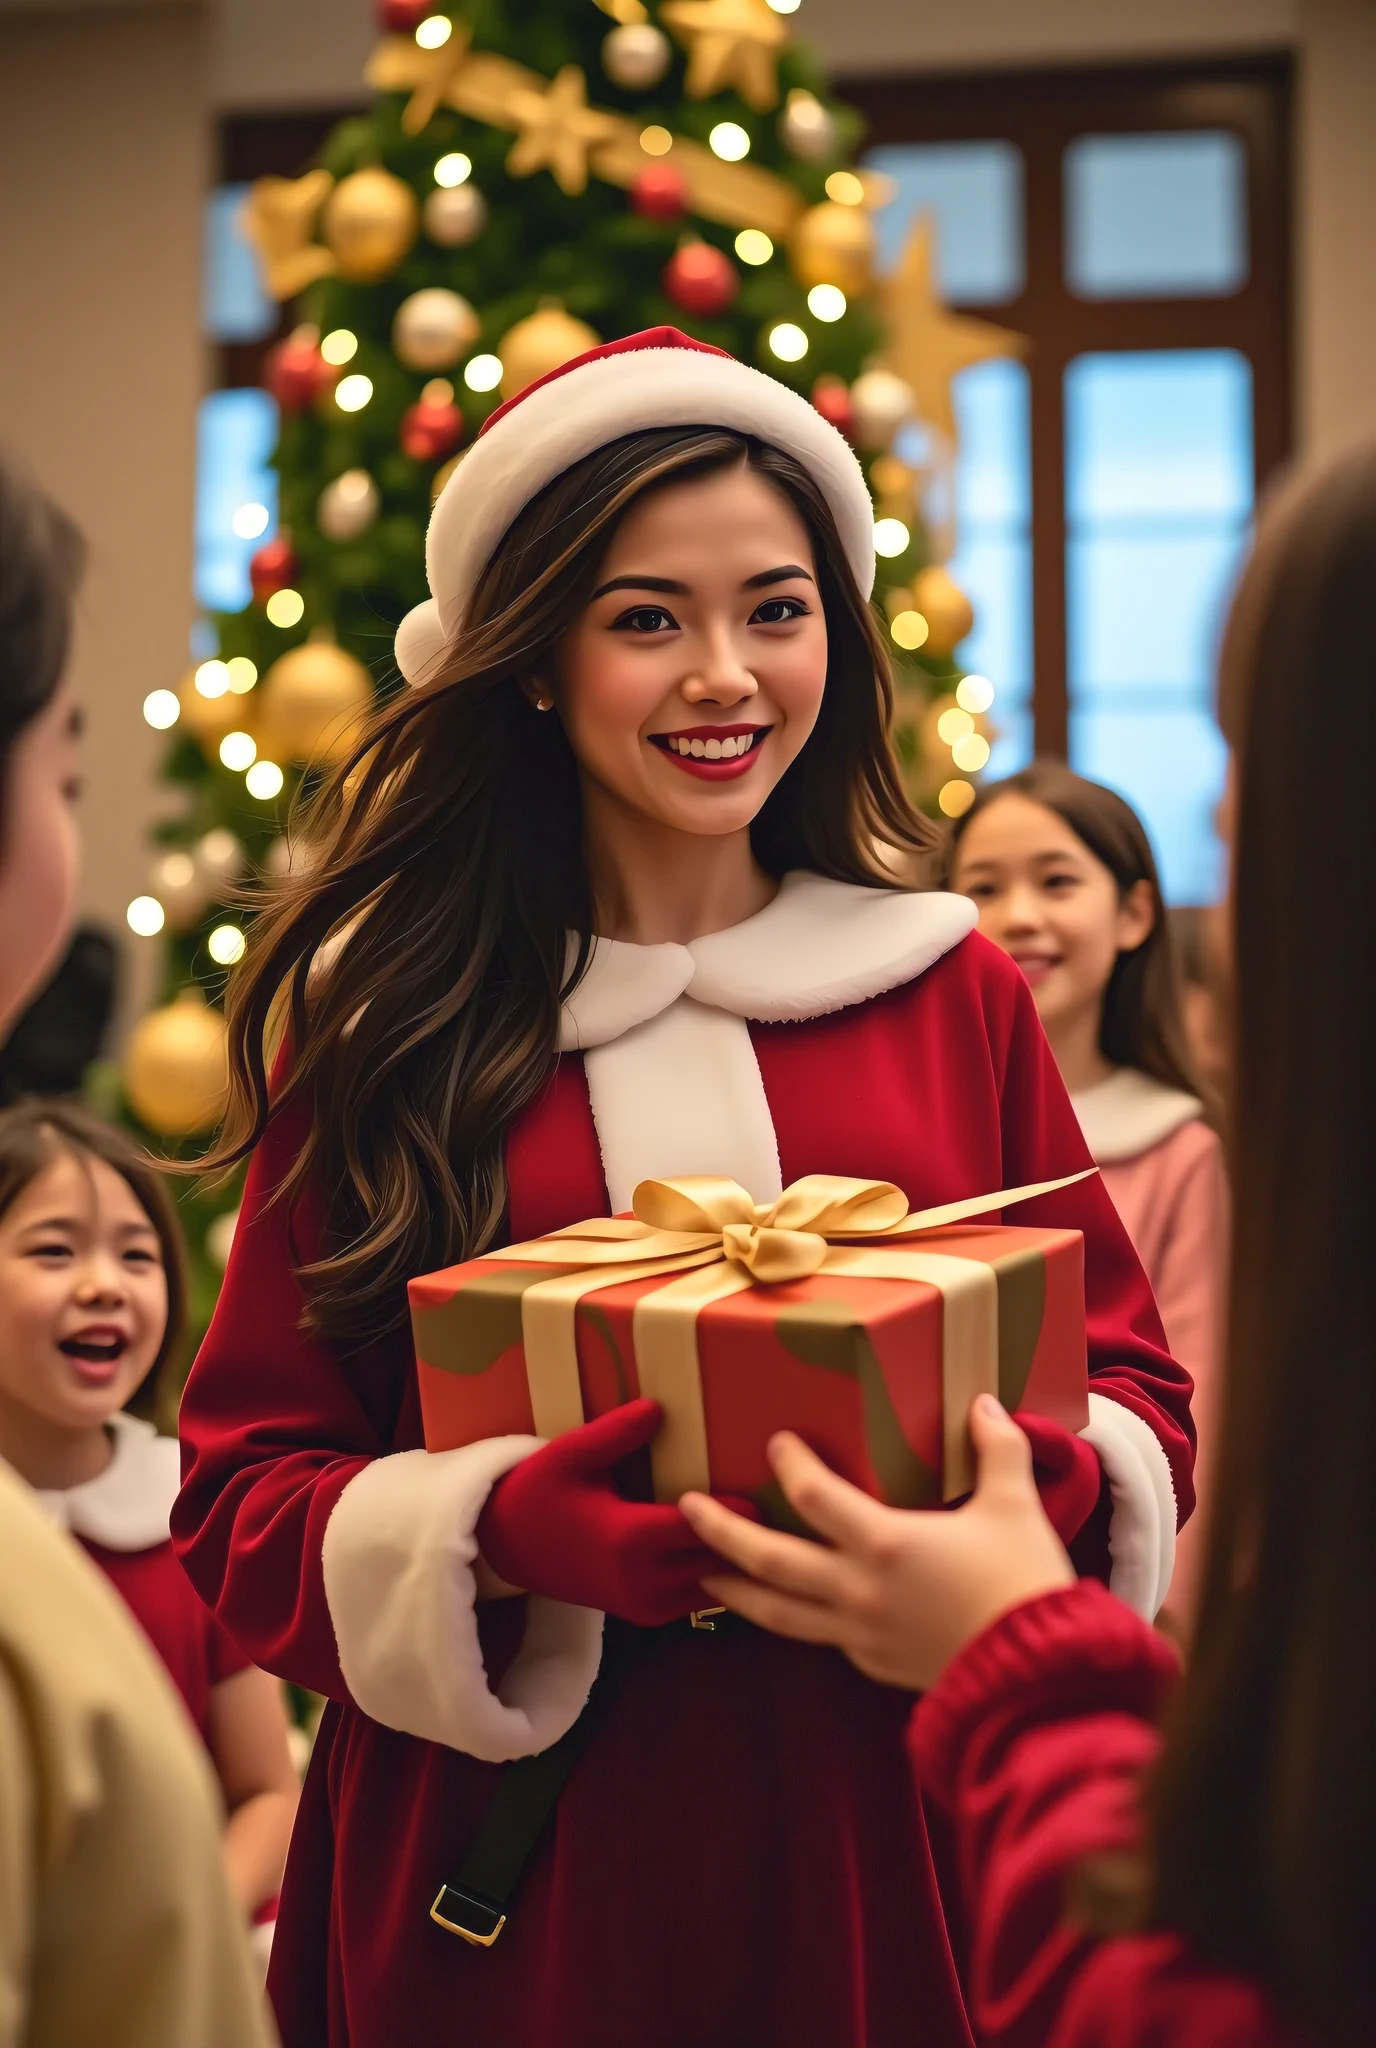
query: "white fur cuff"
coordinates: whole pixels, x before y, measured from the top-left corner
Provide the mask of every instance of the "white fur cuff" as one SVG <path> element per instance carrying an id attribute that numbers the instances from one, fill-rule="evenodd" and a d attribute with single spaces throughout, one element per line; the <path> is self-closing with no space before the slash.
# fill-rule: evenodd
<path id="1" fill-rule="evenodd" d="M 478 1639 L 475 1610 L 476 1523 L 495 1481 L 541 1445 L 538 1437 L 508 1436 L 441 1453 L 410 1451 L 375 1460 L 347 1484 L 330 1516 L 323 1542 L 324 1584 L 345 1682 L 361 1711 L 386 1726 L 496 1763 L 540 1752 L 564 1735 L 582 1711 L 600 1664 L 603 1616 L 595 1611 L 529 1595 L 524 1643 L 495 1694 L 490 1690 Z"/>
<path id="2" fill-rule="evenodd" d="M 1109 1540 L 1111 1565 L 1110 1590 L 1150 1623 L 1165 1600 L 1174 1566 L 1177 1509 L 1168 1460 L 1154 1432 L 1136 1413 L 1110 1397 L 1089 1392 L 1090 1420 L 1082 1434 L 1095 1450 L 1109 1481 L 1112 1504 Z"/>

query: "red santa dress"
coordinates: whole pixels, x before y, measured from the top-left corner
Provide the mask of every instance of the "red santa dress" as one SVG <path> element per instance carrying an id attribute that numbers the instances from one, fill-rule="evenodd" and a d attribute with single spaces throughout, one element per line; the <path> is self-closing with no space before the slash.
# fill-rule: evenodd
<path id="1" fill-rule="evenodd" d="M 280 1116 L 255 1155 L 220 1303 L 181 1408 L 186 1477 L 173 1532 L 196 1586 L 260 1664 L 329 1696 L 289 1860 L 270 1982 L 285 2048 L 784 2048 L 968 2048 L 968 2024 L 903 1736 L 912 1698 L 866 1681 L 840 1655 L 743 1629 L 708 1636 L 675 1623 L 628 1670 L 560 1800 L 495 1948 L 475 1950 L 429 1920 L 438 1888 L 457 1873 L 502 1761 L 547 1747 L 576 1720 L 599 1664 L 603 1616 L 537 1596 L 474 1605 L 474 1529 L 491 1485 L 539 1441 L 512 1437 L 430 1456 L 422 1446 L 414 1363 L 406 1336 L 346 1359 L 300 1333 L 295 1261 L 311 1256 L 311 1218 L 267 1201 L 301 1141 L 300 1125 Z M 564 1053 L 550 1088 L 508 1135 L 509 1233 L 517 1240 L 628 1204 L 641 1177 L 706 1171 L 734 1176 L 760 1201 L 811 1171 L 892 1179 L 916 1207 L 1069 1174 L 1090 1161 L 1019 970 L 977 935 L 964 898 L 867 890 L 796 872 L 758 916 L 687 946 L 602 943 L 564 1012 Z M 1154 1610 L 1169 1580 L 1175 1523 L 1192 1505 L 1188 1376 L 1170 1360 L 1142 1268 L 1101 1184 L 1092 1179 L 1019 1210 L 1021 1219 L 1085 1232 L 1093 1442 L 1104 1467 L 1105 1570 L 1144 1613 Z"/>

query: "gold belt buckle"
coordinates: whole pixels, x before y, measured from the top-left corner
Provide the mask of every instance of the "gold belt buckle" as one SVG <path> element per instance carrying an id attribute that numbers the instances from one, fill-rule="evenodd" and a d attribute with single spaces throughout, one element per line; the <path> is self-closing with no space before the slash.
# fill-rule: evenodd
<path id="1" fill-rule="evenodd" d="M 703 1632 L 716 1632 L 716 1622 L 710 1618 L 727 1612 L 724 1606 L 715 1606 L 689 1612 L 690 1625 L 693 1630 Z"/>
<path id="2" fill-rule="evenodd" d="M 430 1911 L 430 1917 L 436 1924 L 473 1945 L 488 1948 L 493 1946 L 506 1923 L 506 1915 L 490 1902 L 464 1892 L 460 1887 L 443 1885 Z M 456 1916 L 459 1910 L 466 1910 L 469 1919 L 478 1924 L 466 1925 Z"/>

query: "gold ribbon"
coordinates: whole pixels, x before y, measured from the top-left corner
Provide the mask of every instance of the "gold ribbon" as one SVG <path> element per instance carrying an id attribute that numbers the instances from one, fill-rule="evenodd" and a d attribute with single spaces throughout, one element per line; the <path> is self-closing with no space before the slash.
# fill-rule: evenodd
<path id="1" fill-rule="evenodd" d="M 745 1290 L 806 1279 L 814 1274 L 923 1282 L 943 1294 L 944 1495 L 951 1499 L 973 1482 L 965 1416 L 976 1393 L 998 1389 L 997 1281 L 992 1267 L 977 1260 L 905 1247 L 922 1234 L 1072 1186 L 1098 1170 L 1092 1167 L 1068 1176 L 912 1212 L 895 1183 L 815 1174 L 792 1183 L 773 1203 L 757 1203 L 740 1184 L 719 1175 L 644 1180 L 633 1192 L 633 1216 L 594 1219 L 483 1255 L 489 1260 L 562 1266 L 562 1274 L 529 1286 L 522 1295 L 522 1327 L 535 1430 L 545 1438 L 561 1434 L 585 1420 L 578 1371 L 575 1321 L 579 1301 L 599 1289 L 653 1277 L 677 1275 L 635 1304 L 632 1334 L 641 1392 L 662 1403 L 666 1419 L 650 1450 L 656 1498 L 675 1501 L 685 1490 L 711 1485 L 696 1332 L 697 1316 L 711 1303 Z"/>

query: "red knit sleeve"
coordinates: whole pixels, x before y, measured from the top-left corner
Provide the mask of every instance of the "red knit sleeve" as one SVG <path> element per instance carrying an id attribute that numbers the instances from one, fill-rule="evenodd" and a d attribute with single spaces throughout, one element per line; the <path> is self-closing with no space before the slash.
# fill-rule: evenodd
<path id="1" fill-rule="evenodd" d="M 1287 2041 L 1260 1987 L 1201 1965 L 1179 1937 L 1166 1933 L 1101 1940 L 1070 1921 L 1066 1908 L 1068 1882 L 1087 1856 L 1138 1846 L 1138 1786 L 1159 1748 L 1154 1723 L 1178 1675 L 1177 1656 L 1165 1641 L 1095 1583 L 1082 1582 L 1011 1610 L 967 1646 L 913 1713 L 909 1744 L 919 1784 L 951 1815 L 971 1931 L 970 1998 L 975 2035 L 986 2048 L 1276 2048 Z"/>
<path id="2" fill-rule="evenodd" d="M 172 1515 L 172 1537 L 187 1573 L 221 1625 L 257 1665 L 333 1698 L 347 1698 L 325 1593 L 321 1555 L 325 1526 L 342 1490 L 367 1462 L 389 1450 L 398 1390 L 363 1367 L 346 1373 L 340 1358 L 298 1329 L 304 1299 L 293 1274 L 292 1216 L 286 1201 L 270 1202 L 306 1135 L 304 1111 L 275 1116 L 251 1163 L 234 1241 L 215 1315 L 183 1396 L 178 1426 L 183 1448 L 183 1485 Z"/>

